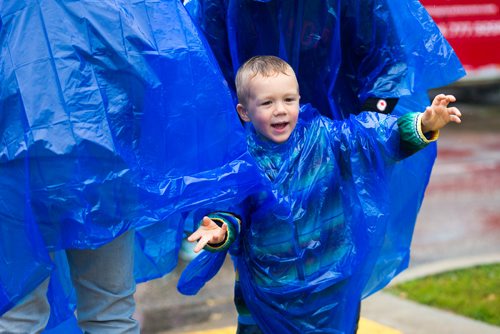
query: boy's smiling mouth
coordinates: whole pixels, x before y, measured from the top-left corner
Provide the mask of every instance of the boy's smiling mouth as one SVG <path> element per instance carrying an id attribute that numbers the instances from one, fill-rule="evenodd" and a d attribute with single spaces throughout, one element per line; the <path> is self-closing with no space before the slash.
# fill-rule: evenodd
<path id="1" fill-rule="evenodd" d="M 287 122 L 279 122 L 277 123 L 270 124 L 272 125 L 270 126 L 277 130 L 281 130 L 285 128 L 289 123 Z"/>

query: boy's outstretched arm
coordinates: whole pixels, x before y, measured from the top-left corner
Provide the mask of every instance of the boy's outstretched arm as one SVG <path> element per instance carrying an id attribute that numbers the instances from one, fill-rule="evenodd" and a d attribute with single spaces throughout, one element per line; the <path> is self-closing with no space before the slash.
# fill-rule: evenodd
<path id="1" fill-rule="evenodd" d="M 203 249 L 207 244 L 218 244 L 223 243 L 227 236 L 227 224 L 222 222 L 221 226 L 208 217 L 204 216 L 198 229 L 186 239 L 191 242 L 199 241 L 198 242 L 194 249 L 194 252 L 197 253 Z"/>
<path id="2" fill-rule="evenodd" d="M 456 98 L 452 95 L 439 94 L 433 100 L 432 104 L 423 112 L 410 112 L 398 117 L 397 121 L 400 135 L 400 148 L 403 158 L 407 157 L 426 147 L 430 143 L 437 140 L 439 136 L 439 130 L 451 122 L 457 123 L 461 123 L 461 113 L 457 107 L 448 107 L 449 104 L 455 102 Z"/>
<path id="3" fill-rule="evenodd" d="M 434 99 L 431 105 L 427 107 L 423 114 L 421 119 L 422 131 L 425 133 L 433 131 L 437 131 L 445 126 L 450 122 L 461 123 L 461 113 L 458 108 L 454 107 L 448 107 L 449 104 L 455 102 L 456 98 L 452 95 L 438 94 Z"/>

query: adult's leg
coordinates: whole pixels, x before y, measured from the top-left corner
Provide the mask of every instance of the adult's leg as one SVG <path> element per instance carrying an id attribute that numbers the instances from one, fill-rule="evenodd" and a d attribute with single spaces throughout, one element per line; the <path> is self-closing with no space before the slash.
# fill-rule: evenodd
<path id="1" fill-rule="evenodd" d="M 41 333 L 47 324 L 50 314 L 50 307 L 46 297 L 49 279 L 47 279 L 11 309 L 5 313 L 0 318 L 0 333 L 18 334 L 37 333 Z"/>
<path id="2" fill-rule="evenodd" d="M 139 323 L 132 318 L 135 308 L 134 292 L 136 287 L 133 273 L 134 265 L 133 249 L 134 245 L 134 231 L 129 231 L 111 242 L 95 250 L 67 250 L 73 284 L 76 290 L 77 298 L 77 316 L 79 325 L 85 333 L 95 334 L 139 334 Z"/>

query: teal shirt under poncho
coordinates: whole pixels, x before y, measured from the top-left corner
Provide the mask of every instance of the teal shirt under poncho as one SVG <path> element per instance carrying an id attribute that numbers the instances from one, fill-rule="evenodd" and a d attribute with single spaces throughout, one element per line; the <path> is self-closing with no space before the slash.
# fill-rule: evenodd
<path id="1" fill-rule="evenodd" d="M 251 126 L 248 130 L 247 141 L 250 152 L 269 184 L 269 191 L 250 197 L 242 207 L 233 209 L 238 216 L 220 212 L 211 215 L 226 222 L 230 226 L 228 242 L 217 250 L 224 250 L 232 241 L 231 250 L 239 276 L 236 295 L 242 295 L 254 319 L 265 333 L 350 333 L 357 314 L 355 310 L 369 279 L 374 275 L 373 269 L 382 246 L 389 214 L 387 182 L 392 166 L 399 160 L 425 146 L 428 142 L 419 129 L 418 114 L 411 113 L 399 118 L 378 113 L 364 112 L 345 121 L 334 121 L 321 115 L 309 105 L 302 107 L 297 125 L 287 142 L 278 145 L 257 135 Z M 201 278 L 208 271 L 214 271 L 214 263 L 203 262 L 221 260 L 225 252 L 214 253 L 206 252 L 189 265 L 180 282 L 180 291 L 186 293 L 195 292 L 211 274 Z"/>

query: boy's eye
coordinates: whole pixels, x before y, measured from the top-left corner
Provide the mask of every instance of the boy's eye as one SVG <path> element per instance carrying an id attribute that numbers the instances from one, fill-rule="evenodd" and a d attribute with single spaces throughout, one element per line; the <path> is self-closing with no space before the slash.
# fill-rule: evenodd
<path id="1" fill-rule="evenodd" d="M 273 102 L 269 101 L 263 101 L 261 104 L 261 105 L 266 106 L 271 104 Z"/>
<path id="2" fill-rule="evenodd" d="M 292 97 L 291 98 L 287 98 L 286 97 L 285 102 L 295 102 L 296 100 L 296 98 Z"/>

